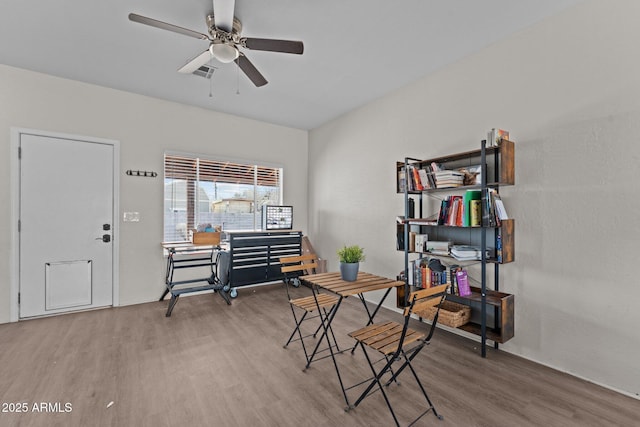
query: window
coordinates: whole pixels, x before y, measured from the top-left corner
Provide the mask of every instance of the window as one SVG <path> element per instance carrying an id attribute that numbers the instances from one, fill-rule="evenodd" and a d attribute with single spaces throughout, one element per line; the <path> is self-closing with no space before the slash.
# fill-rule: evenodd
<path id="1" fill-rule="evenodd" d="M 260 228 L 262 205 L 282 205 L 282 168 L 207 159 L 194 156 L 165 154 L 164 163 L 164 241 L 169 242 L 189 241 L 191 230 L 203 225 L 220 226 L 224 230 L 256 230 Z"/>

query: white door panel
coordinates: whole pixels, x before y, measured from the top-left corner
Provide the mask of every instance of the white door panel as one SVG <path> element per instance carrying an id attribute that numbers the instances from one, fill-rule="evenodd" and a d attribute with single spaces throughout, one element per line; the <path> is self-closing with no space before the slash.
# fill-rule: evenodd
<path id="1" fill-rule="evenodd" d="M 20 134 L 21 157 L 20 164 L 20 252 L 19 256 L 20 292 L 20 318 L 112 305 L 113 301 L 113 244 L 112 240 L 114 188 L 113 181 L 114 149 L 113 145 L 64 138 L 26 134 Z M 102 241 L 104 234 L 108 236 L 109 242 Z"/>

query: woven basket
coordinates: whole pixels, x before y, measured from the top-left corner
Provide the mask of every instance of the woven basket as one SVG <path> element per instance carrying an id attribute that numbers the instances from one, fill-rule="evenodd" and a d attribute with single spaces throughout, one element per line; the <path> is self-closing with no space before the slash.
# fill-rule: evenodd
<path id="1" fill-rule="evenodd" d="M 438 318 L 438 323 L 455 328 L 459 327 L 469 322 L 471 311 L 470 307 L 468 306 L 444 300 L 442 303 Z M 436 307 L 431 307 L 426 310 L 417 314 L 426 319 L 432 321 L 436 311 Z"/>

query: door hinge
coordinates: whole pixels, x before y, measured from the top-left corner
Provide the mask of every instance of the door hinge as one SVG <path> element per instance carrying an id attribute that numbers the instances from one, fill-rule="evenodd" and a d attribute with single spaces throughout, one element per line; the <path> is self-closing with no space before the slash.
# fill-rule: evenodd
<path id="1" fill-rule="evenodd" d="M 21 220 L 18 220 L 18 232 L 21 232 Z"/>
<path id="2" fill-rule="evenodd" d="M 18 296 L 18 304 L 20 304 L 21 300 L 21 294 L 19 291 Z"/>
<path id="3" fill-rule="evenodd" d="M 18 157 L 20 160 L 22 155 L 22 151 L 21 147 L 18 147 Z"/>

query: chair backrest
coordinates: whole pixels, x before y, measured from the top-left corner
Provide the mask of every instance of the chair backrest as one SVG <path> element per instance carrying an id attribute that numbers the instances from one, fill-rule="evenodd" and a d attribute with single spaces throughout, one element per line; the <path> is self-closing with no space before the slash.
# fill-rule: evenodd
<path id="1" fill-rule="evenodd" d="M 315 272 L 316 267 L 318 266 L 317 261 L 317 255 L 311 254 L 304 255 L 283 257 L 282 256 L 279 260 L 281 264 L 281 271 L 284 276 L 284 281 L 287 286 L 287 295 L 289 292 L 289 286 L 291 281 L 301 276 L 306 274 L 309 270 Z"/>
<path id="2" fill-rule="evenodd" d="M 305 270 L 314 269 L 314 271 L 317 266 L 317 255 L 311 254 L 297 256 L 281 257 L 279 260 L 282 265 L 281 272 L 286 275 L 292 277 L 297 277 L 304 274 Z"/>
<path id="3" fill-rule="evenodd" d="M 399 347 L 402 348 L 404 337 L 405 337 L 411 315 L 415 313 L 419 313 L 429 308 L 434 307 L 436 308 L 436 312 L 434 316 L 428 336 L 424 339 L 425 343 L 430 341 L 435 330 L 438 318 L 440 307 L 446 296 L 446 291 L 449 286 L 448 284 L 444 284 L 425 289 L 421 289 L 410 293 L 409 301 L 410 303 L 404 310 L 405 321 L 404 326 L 403 333 Z"/>

